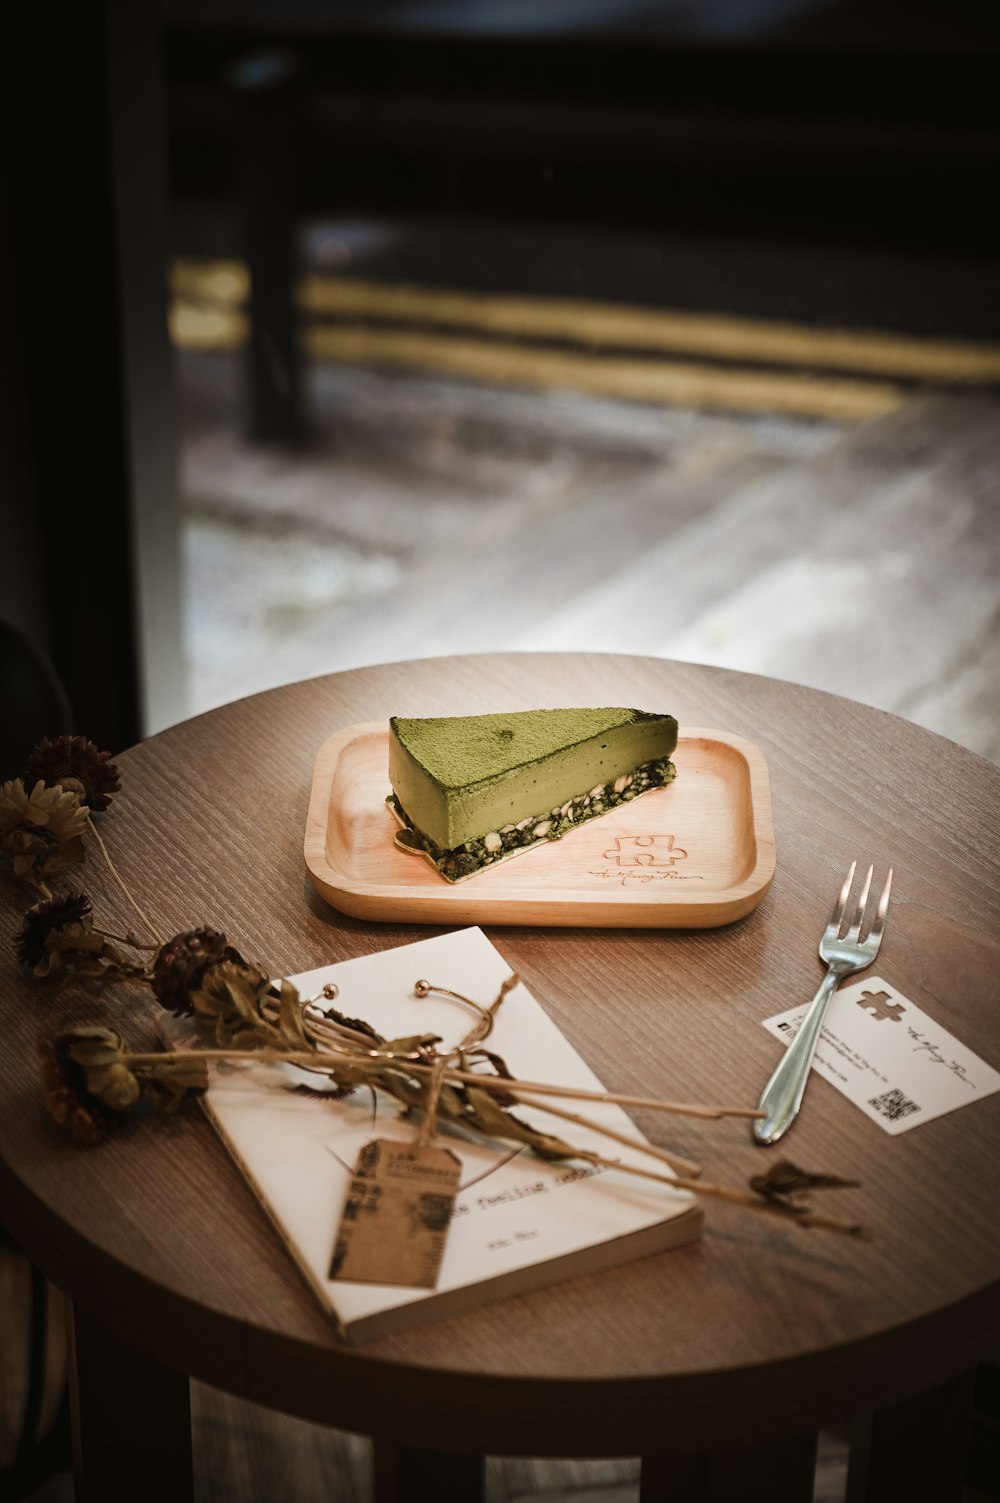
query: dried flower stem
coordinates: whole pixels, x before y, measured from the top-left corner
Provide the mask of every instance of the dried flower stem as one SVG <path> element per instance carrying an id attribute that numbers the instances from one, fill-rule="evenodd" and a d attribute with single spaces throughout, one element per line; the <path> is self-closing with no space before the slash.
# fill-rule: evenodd
<path id="1" fill-rule="evenodd" d="M 515 1099 L 524 1105 L 532 1107 L 597 1132 L 609 1138 L 658 1158 L 680 1173 L 696 1176 L 701 1173 L 701 1166 L 692 1161 L 645 1142 L 639 1142 L 606 1126 L 597 1124 L 579 1115 L 540 1101 L 531 1100 L 518 1094 Z M 356 1061 L 356 1056 L 341 1048 L 345 1038 L 356 1040 L 369 1048 L 372 1042 L 368 1037 L 354 1030 L 325 1021 L 307 1023 L 307 1033 L 330 1046 L 332 1052 L 344 1053 L 345 1057 Z M 449 1082 L 458 1078 L 475 1080 L 477 1084 L 496 1090 L 498 1077 L 466 1073 L 459 1076 L 459 1072 L 448 1069 L 443 1078 Z M 407 1068 L 421 1070 L 421 1065 L 407 1061 Z M 500 1080 L 501 1088 L 512 1086 L 512 1081 Z M 468 1040 L 463 1040 L 453 1053 L 459 1053 Z M 612 1101 L 612 1097 L 606 1096 L 598 1099 Z M 493 1006 L 499 1005 L 504 992 Z"/>
<path id="2" fill-rule="evenodd" d="M 372 1036 L 325 1017 L 322 1022 L 304 1016 L 304 1025 L 307 1036 L 319 1043 L 327 1043 L 335 1048 L 342 1047 L 345 1041 L 353 1042 L 365 1048 L 370 1048 L 372 1044 Z"/>
<path id="3" fill-rule="evenodd" d="M 106 930 L 95 928 L 95 932 L 110 940 L 127 945 L 131 948 L 151 952 L 157 950 L 161 947 L 157 943 L 149 944 L 141 942 L 131 932 L 123 936 Z"/>
<path id="4" fill-rule="evenodd" d="M 152 923 L 134 899 L 125 883 L 119 874 L 115 866 L 104 842 L 94 823 L 92 816 L 88 814 L 87 823 L 100 849 L 107 866 L 113 878 L 128 902 L 161 948 L 165 942 Z"/>
<path id="5" fill-rule="evenodd" d="M 827 1229 L 863 1239 L 868 1235 L 862 1224 L 824 1216 L 805 1209 L 793 1209 L 788 1206 L 737 1188 L 720 1184 L 686 1180 L 680 1177 L 667 1183 L 692 1191 L 696 1194 L 718 1199 L 757 1210 L 783 1216 L 786 1220 L 790 1219 L 803 1226 Z"/>
<path id="6" fill-rule="evenodd" d="M 585 1149 L 575 1150 L 575 1156 L 594 1165 L 616 1169 L 675 1188 L 686 1188 L 759 1208 L 767 1208 L 767 1202 L 740 1190 L 722 1186 L 706 1186 L 703 1192 L 695 1176 L 702 1172 L 699 1166 L 655 1146 L 639 1142 L 578 1115 L 517 1096 L 523 1105 L 536 1107 L 615 1140 L 632 1149 L 650 1153 L 688 1177 L 668 1177 L 609 1159 Z M 179 1063 L 213 1060 L 292 1064 L 313 1069 L 322 1068 L 322 1057 L 313 1052 L 264 1049 L 254 1051 L 222 1049 L 175 1050 L 166 1057 Z M 435 1074 L 434 1067 L 369 1055 L 365 1057 L 350 1056 L 351 1063 L 366 1073 L 373 1073 L 389 1064 L 427 1075 Z M 458 1077 L 509 1095 L 519 1083 L 507 1079 L 445 1069 L 439 1073 L 445 1082 Z M 123 1055 L 122 1063 L 132 1069 L 164 1063 L 163 1053 Z M 613 1100 L 592 1092 L 582 1093 L 589 1100 Z M 833 1221 L 830 1226 L 844 1231 L 845 1224 Z M 561 1093 L 573 1094 L 568 1088 L 559 1088 Z"/>
<path id="7" fill-rule="evenodd" d="M 295 1064 L 316 1070 L 320 1063 L 316 1053 L 309 1051 L 278 1051 L 264 1048 L 256 1051 L 225 1049 L 176 1050 L 165 1056 L 162 1052 L 124 1054 L 121 1061 L 128 1069 L 137 1070 L 163 1064 L 166 1060 L 178 1064 L 211 1060 Z M 761 1210 L 782 1211 L 780 1207 L 760 1197 L 733 1187 L 711 1184 L 704 1185 L 693 1177 L 670 1177 L 611 1159 L 585 1149 L 573 1149 L 573 1156 L 595 1166 L 619 1171 L 675 1189 L 688 1190 Z M 392 1061 L 387 1056 L 377 1060 L 370 1057 L 351 1061 L 367 1072 L 374 1072 L 392 1062 L 407 1070 L 419 1069 L 420 1073 L 433 1074 L 433 1066 L 416 1067 L 408 1061 Z M 859 1229 L 852 1224 L 821 1218 L 804 1212 L 794 1217 L 804 1223 L 857 1234 Z M 492 1077 L 447 1070 L 442 1072 L 445 1081 L 461 1073 L 481 1086 L 493 1081 Z M 558 1111 L 554 1112 L 591 1129 L 597 1125 L 571 1114 Z M 509 1089 L 515 1083 L 498 1077 L 493 1088 Z M 621 1135 L 619 1140 L 629 1147 L 639 1150 L 644 1146 Z M 525 1105 L 542 1105 L 525 1101 Z M 659 1156 L 663 1150 L 653 1150 Z"/>
<path id="8" fill-rule="evenodd" d="M 311 1069 L 319 1073 L 323 1072 L 322 1062 L 315 1052 L 284 1050 L 265 1047 L 260 1049 L 214 1048 L 183 1049 L 151 1052 L 123 1053 L 120 1060 L 128 1069 L 141 1068 L 174 1061 L 189 1063 L 200 1061 L 213 1061 L 276 1064 L 290 1064 Z"/>
<path id="9" fill-rule="evenodd" d="M 543 1137 L 542 1141 L 559 1146 L 559 1152 L 543 1155 L 561 1160 L 575 1159 L 600 1168 L 618 1171 L 672 1189 L 723 1200 L 748 1208 L 784 1216 L 806 1227 L 817 1227 L 859 1237 L 866 1235 L 859 1224 L 822 1216 L 794 1203 L 789 1192 L 771 1194 L 713 1183 L 703 1183 L 691 1173 L 670 1176 L 601 1155 L 591 1150 Z M 383 1074 L 383 1079 L 374 1082 L 393 1092 L 406 1107 L 421 1107 L 432 1122 L 434 1114 L 434 1093 L 448 1077 L 465 1075 L 481 1088 L 488 1085 L 512 1098 L 517 1083 L 504 1077 L 477 1076 L 449 1069 L 443 1056 L 432 1065 L 414 1066 L 411 1061 L 371 1052 L 345 1060 L 341 1068 L 352 1067 L 360 1077 Z M 337 1063 L 315 1050 L 267 1048 L 256 1050 L 227 1048 L 174 1050 L 167 1053 L 121 1053 L 118 1063 L 139 1077 L 159 1075 L 193 1063 L 202 1067 L 210 1060 L 301 1065 L 313 1071 L 324 1069 L 337 1080 Z M 457 1119 L 457 1123 L 490 1138 L 516 1135 L 493 1131 L 493 1127 Z M 414 1072 L 431 1076 L 430 1090 L 421 1101 L 416 1083 L 405 1079 Z M 553 1113 L 603 1133 L 602 1127 L 555 1107 Z M 643 1145 L 609 1130 L 608 1134 L 628 1147 L 642 1152 Z M 818 1186 L 824 1178 L 799 1175 L 808 1188 Z M 654 1156 L 667 1157 L 661 1150 L 653 1149 Z M 528 1101 L 523 1104 L 543 1107 L 542 1103 Z M 386 1076 L 388 1071 L 394 1076 L 395 1085 Z M 511 1126 L 524 1127 L 512 1119 Z M 597 1093 L 587 1092 L 588 1100 Z"/>
<path id="10" fill-rule="evenodd" d="M 321 1052 L 264 1048 L 258 1050 L 211 1048 L 172 1051 L 168 1057 L 189 1062 L 200 1060 L 249 1061 L 270 1064 L 290 1064 L 318 1071 L 324 1070 L 324 1058 Z M 527 1089 L 540 1094 L 551 1089 L 560 1095 L 616 1104 L 630 1099 L 610 1093 L 606 1095 L 564 1087 L 528 1086 L 516 1079 L 445 1068 L 441 1075 L 445 1084 L 455 1081 L 468 1082 L 502 1095 L 514 1095 Z M 364 1074 L 374 1074 L 390 1066 L 408 1073 L 430 1076 L 435 1073 L 434 1066 L 371 1051 L 365 1056 L 343 1052 L 343 1063 Z M 123 1063 L 128 1067 L 148 1065 L 164 1061 L 163 1053 L 137 1054 L 123 1055 Z M 702 1115 L 701 1109 L 643 1100 L 642 1104 L 681 1114 Z M 553 1108 L 552 1113 L 603 1132 L 604 1128 L 585 1119 Z M 541 1101 L 523 1103 L 549 1111 Z M 326 1065 L 327 1071 L 335 1071 L 336 1063 L 332 1059 Z M 630 1146 L 639 1146 L 630 1139 L 622 1138 Z M 665 1150 L 656 1150 L 657 1155 L 665 1155 Z M 608 1129 L 606 1135 L 614 1137 L 615 1133 Z M 740 1115 L 756 1115 L 741 1110 Z"/>
<path id="11" fill-rule="evenodd" d="M 693 1178 L 699 1177 L 703 1169 L 698 1164 L 650 1143 L 639 1141 L 602 1124 L 597 1124 L 583 1116 L 518 1094 L 515 1098 L 519 1104 L 541 1110 L 589 1130 L 596 1131 L 612 1140 L 661 1160 L 680 1174 L 685 1174 Z"/>
<path id="12" fill-rule="evenodd" d="M 755 1108 L 740 1108 L 721 1106 L 704 1106 L 669 1102 L 610 1092 L 604 1093 L 510 1078 L 486 1076 L 456 1069 L 449 1069 L 446 1078 L 450 1081 L 475 1084 L 494 1091 L 515 1093 L 528 1092 L 534 1094 L 610 1103 L 711 1120 L 727 1117 L 756 1118 L 766 1114 Z M 418 1071 L 429 1068 L 407 1061 L 407 1067 Z"/>
<path id="13" fill-rule="evenodd" d="M 735 1187 L 681 1177 L 670 1178 L 580 1149 L 577 1156 L 599 1166 L 628 1173 L 663 1184 L 669 1188 L 687 1190 L 695 1194 L 718 1199 L 757 1210 L 779 1215 L 808 1227 L 819 1227 L 858 1237 L 865 1236 L 863 1227 L 858 1223 L 818 1215 L 805 1209 L 798 1210 Z"/>
<path id="14" fill-rule="evenodd" d="M 128 1069 L 137 1070 L 161 1064 L 166 1060 L 180 1064 L 212 1060 L 252 1062 L 272 1064 L 292 1064 L 316 1070 L 319 1064 L 316 1053 L 301 1051 L 276 1051 L 265 1048 L 257 1051 L 217 1049 L 176 1050 L 169 1053 L 129 1053 L 122 1056 L 122 1062 Z M 617 1169 L 673 1187 L 689 1188 L 695 1185 L 693 1178 L 689 1181 L 656 1174 L 603 1157 L 588 1150 L 575 1150 L 575 1156 L 593 1164 Z M 670 1163 L 670 1158 L 664 1150 L 640 1143 L 610 1129 L 606 1129 L 579 1116 L 553 1108 L 552 1113 L 610 1137 L 633 1149 L 646 1150 Z M 372 1071 L 387 1062 L 361 1059 L 353 1062 Z M 539 1103 L 524 1101 L 524 1105 L 550 1110 Z M 483 1084 L 492 1077 L 476 1076 L 477 1084 Z M 445 1069 L 442 1074 L 446 1081 L 454 1072 Z M 746 1197 L 747 1204 L 757 1204 L 756 1197 Z M 421 1073 L 434 1073 L 432 1067 L 426 1067 Z M 409 1070 L 414 1067 L 407 1061 L 404 1067 Z M 739 1196 L 742 1192 L 732 1190 L 732 1196 Z M 500 1080 L 498 1084 L 507 1085 L 511 1083 Z"/>
<path id="15" fill-rule="evenodd" d="M 760 1109 L 682 1104 L 609 1092 L 604 1093 L 496 1076 L 483 1075 L 449 1067 L 445 1077 L 447 1081 L 476 1084 L 497 1092 L 524 1092 L 623 1105 L 710 1120 L 717 1120 L 725 1117 L 758 1118 L 766 1115 Z M 331 1033 L 324 1034 L 322 1028 L 310 1023 L 309 1031 L 321 1036 L 327 1051 L 355 1064 L 365 1059 L 384 1063 L 393 1062 L 420 1073 L 429 1073 L 432 1067 L 413 1060 L 387 1055 L 371 1047 L 372 1040 L 365 1038 L 366 1053 L 360 1057 L 354 1052 L 339 1047 Z"/>

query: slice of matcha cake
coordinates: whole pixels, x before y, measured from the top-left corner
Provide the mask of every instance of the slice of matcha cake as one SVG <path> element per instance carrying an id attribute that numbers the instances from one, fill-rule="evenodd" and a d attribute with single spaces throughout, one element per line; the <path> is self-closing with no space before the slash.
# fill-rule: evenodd
<path id="1" fill-rule="evenodd" d="M 406 842 L 429 856 L 445 880 L 456 881 L 543 840 L 556 840 L 579 824 L 674 779 L 675 768 L 669 759 L 677 744 L 678 724 L 672 716 L 613 706 L 609 708 L 549 709 L 459 717 L 390 718 L 389 804 L 412 834 Z"/>

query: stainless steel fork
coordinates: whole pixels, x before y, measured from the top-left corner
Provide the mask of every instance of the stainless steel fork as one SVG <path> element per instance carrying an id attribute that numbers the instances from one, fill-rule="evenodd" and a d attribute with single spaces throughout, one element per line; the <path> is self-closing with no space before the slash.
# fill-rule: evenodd
<path id="1" fill-rule="evenodd" d="M 869 867 L 853 920 L 841 938 L 840 932 L 857 865 L 853 861 L 819 945 L 820 958 L 828 965 L 827 973 L 805 1015 L 794 1039 L 785 1052 L 761 1095 L 758 1106 L 767 1115 L 753 1120 L 752 1129 L 756 1141 L 762 1144 L 773 1144 L 784 1134 L 798 1113 L 829 1003 L 840 981 L 846 976 L 867 967 L 877 955 L 884 929 L 893 875 L 891 867 L 874 916 L 870 922 L 865 939 L 861 939 L 874 867 Z"/>

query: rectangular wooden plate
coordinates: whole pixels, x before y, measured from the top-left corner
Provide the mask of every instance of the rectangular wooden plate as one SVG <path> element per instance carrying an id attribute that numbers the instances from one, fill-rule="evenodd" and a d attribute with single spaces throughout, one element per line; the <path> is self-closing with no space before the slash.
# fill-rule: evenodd
<path id="1" fill-rule="evenodd" d="M 575 829 L 558 841 L 544 843 L 456 884 L 448 884 L 425 858 L 401 851 L 393 843 L 398 824 L 384 802 L 388 791 L 388 725 L 381 722 L 352 726 L 325 741 L 316 759 L 305 838 L 305 863 L 315 889 L 338 910 L 363 919 L 434 923 L 614 927 L 715 927 L 742 918 L 760 902 L 774 877 L 775 857 L 768 772 L 763 755 L 755 745 L 721 730 L 686 730 L 673 757 L 678 777 L 669 787 L 653 791 Z"/>

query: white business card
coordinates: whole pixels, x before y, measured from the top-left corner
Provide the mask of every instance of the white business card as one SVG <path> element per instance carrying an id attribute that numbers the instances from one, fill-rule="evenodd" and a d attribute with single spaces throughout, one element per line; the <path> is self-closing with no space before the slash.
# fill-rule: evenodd
<path id="1" fill-rule="evenodd" d="M 971 1051 L 908 998 L 881 978 L 875 977 L 840 987 L 830 1004 L 812 1066 L 885 1131 L 893 1135 L 1000 1091 L 1000 1073 Z M 765 1021 L 763 1026 L 788 1045 L 794 1038 L 808 1008 L 806 1003 Z"/>

